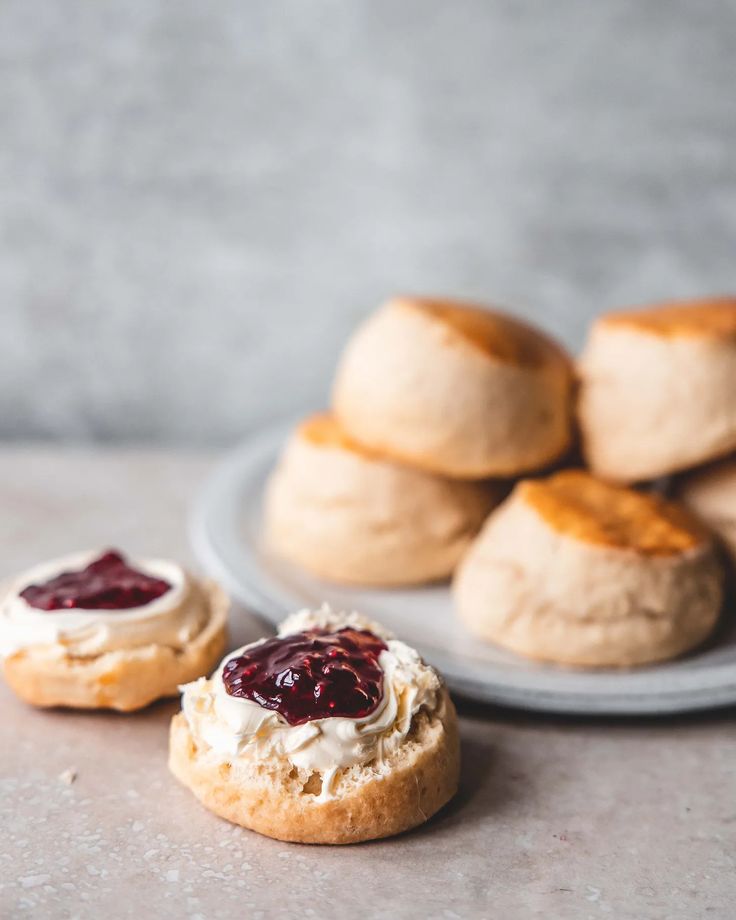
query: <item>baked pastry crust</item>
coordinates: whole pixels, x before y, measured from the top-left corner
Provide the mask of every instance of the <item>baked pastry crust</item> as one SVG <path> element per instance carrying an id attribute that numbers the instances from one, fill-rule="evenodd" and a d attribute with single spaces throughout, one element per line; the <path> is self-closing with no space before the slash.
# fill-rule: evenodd
<path id="1" fill-rule="evenodd" d="M 223 655 L 227 640 L 228 597 L 215 581 L 192 581 L 202 592 L 209 609 L 209 617 L 202 630 L 181 650 L 154 644 L 131 649 L 110 651 L 93 657 L 78 657 L 41 647 L 33 647 L 18 651 L 6 657 L 3 663 L 4 676 L 11 689 L 23 700 L 37 707 L 65 707 L 85 709 L 109 709 L 127 712 L 143 708 L 158 698 L 177 695 L 179 684 L 193 680 L 212 670 Z"/>
<path id="2" fill-rule="evenodd" d="M 322 578 L 339 582 L 381 586 L 416 584 L 448 577 L 491 510 L 506 491 L 500 484 L 454 481 L 392 462 L 351 439 L 333 417 L 324 413 L 305 420 L 292 436 L 267 487 L 264 510 L 265 542 L 275 553 Z"/>
<path id="3" fill-rule="evenodd" d="M 563 350 L 547 336 L 510 316 L 464 303 L 423 298 L 401 297 L 389 301 L 358 329 L 343 353 L 333 388 L 333 408 L 345 430 L 357 441 L 394 459 L 441 475 L 464 479 L 513 476 L 549 465 L 567 451 L 571 443 L 572 365 Z"/>
<path id="4" fill-rule="evenodd" d="M 454 589 L 458 615 L 475 635 L 528 657 L 574 667 L 629 667 L 673 658 L 703 642 L 716 624 L 723 597 L 723 568 L 708 533 L 678 506 L 657 497 L 606 484 L 581 471 L 565 471 L 545 480 L 520 483 L 505 503 L 494 511 L 456 573 Z"/>
<path id="5" fill-rule="evenodd" d="M 667 304 L 607 314 L 596 320 L 578 365 L 580 382 L 577 410 L 586 462 L 594 472 L 613 481 L 636 482 L 668 475 L 718 458 L 736 449 L 736 298 L 723 298 Z"/>
<path id="6" fill-rule="evenodd" d="M 731 339 L 736 342 L 736 298 L 727 296 L 696 300 L 666 302 L 642 308 L 616 311 L 607 314 L 601 319 L 607 326 L 625 326 L 638 329 L 665 338 L 706 338 L 711 337 Z"/>
<path id="7" fill-rule="evenodd" d="M 696 548 L 707 540 L 705 532 L 682 507 L 657 495 L 614 486 L 598 480 L 582 470 L 564 470 L 548 478 L 522 482 L 518 488 L 519 496 L 543 518 L 557 532 L 590 545 L 632 551 L 647 556 L 667 556 Z"/>
<path id="8" fill-rule="evenodd" d="M 348 844 L 395 835 L 424 823 L 450 800 L 457 790 L 459 771 L 459 739 L 455 709 L 444 687 L 440 703 L 434 713 L 419 712 L 410 734 L 398 750 L 377 771 L 370 763 L 347 768 L 339 774 L 335 797 L 325 801 L 318 799 L 319 783 L 310 784 L 310 778 L 287 762 L 274 759 L 256 764 L 243 758 L 235 758 L 225 764 L 205 746 L 197 747 L 183 713 L 176 714 L 171 723 L 169 765 L 172 772 L 210 811 L 227 820 L 273 838 L 290 842 L 322 844 Z"/>

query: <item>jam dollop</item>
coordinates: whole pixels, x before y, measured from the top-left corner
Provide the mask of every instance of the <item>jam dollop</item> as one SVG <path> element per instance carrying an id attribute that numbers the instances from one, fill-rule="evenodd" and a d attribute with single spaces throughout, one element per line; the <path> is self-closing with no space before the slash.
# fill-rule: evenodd
<path id="1" fill-rule="evenodd" d="M 120 610 L 142 606 L 160 597 L 172 587 L 168 582 L 137 570 L 128 565 L 124 556 L 116 550 L 109 550 L 79 571 L 65 571 L 43 583 L 29 585 L 19 594 L 32 607 L 46 611 L 80 608 L 87 609 Z"/>
<path id="2" fill-rule="evenodd" d="M 222 677 L 227 693 L 231 696 L 250 700 L 267 709 L 277 711 L 291 725 L 299 725 L 309 721 L 331 717 L 361 718 L 370 714 L 377 708 L 383 693 L 383 671 L 378 662 L 379 654 L 387 648 L 384 642 L 369 631 L 345 628 L 334 632 L 316 629 L 270 639 L 248 649 L 225 664 Z"/>

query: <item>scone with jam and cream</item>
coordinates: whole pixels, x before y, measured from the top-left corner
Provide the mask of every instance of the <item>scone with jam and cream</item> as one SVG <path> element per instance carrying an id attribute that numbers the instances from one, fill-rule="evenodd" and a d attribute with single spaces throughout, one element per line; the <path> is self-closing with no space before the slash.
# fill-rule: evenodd
<path id="1" fill-rule="evenodd" d="M 215 583 L 196 579 L 177 564 L 167 560 L 127 560 L 119 551 L 77 553 L 37 566 L 12 580 L 0 598 L 0 650 L 5 678 L 17 695 L 33 705 L 81 708 L 103 708 L 128 711 L 144 707 L 155 699 L 176 694 L 178 685 L 210 671 L 224 652 L 229 601 Z"/>
<path id="2" fill-rule="evenodd" d="M 455 711 L 442 679 L 413 650 L 376 624 L 356 614 L 338 614 L 325 609 L 296 613 L 284 622 L 277 637 L 254 643 L 228 654 L 211 679 L 202 678 L 183 687 L 182 710 L 171 722 L 170 769 L 208 809 L 228 820 L 271 837 L 292 842 L 341 844 L 391 836 L 423 823 L 449 801 L 458 787 L 459 745 Z"/>

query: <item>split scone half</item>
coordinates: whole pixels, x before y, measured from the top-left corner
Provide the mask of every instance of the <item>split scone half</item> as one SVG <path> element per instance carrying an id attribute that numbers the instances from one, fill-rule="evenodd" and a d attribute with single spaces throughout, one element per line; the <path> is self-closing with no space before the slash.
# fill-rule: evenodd
<path id="1" fill-rule="evenodd" d="M 397 297 L 388 302 L 361 325 L 347 345 L 337 371 L 333 392 L 333 408 L 342 426 L 355 440 L 387 456 L 437 474 L 464 479 L 514 476 L 546 467 L 566 452 L 571 442 L 573 365 L 561 348 L 541 332 L 509 315 L 460 302 L 417 297 Z"/>
<path id="2" fill-rule="evenodd" d="M 32 705 L 127 711 L 140 709 L 158 698 L 177 694 L 179 684 L 209 672 L 224 652 L 229 599 L 214 582 L 198 580 L 172 561 L 155 559 L 128 561 L 119 551 L 110 550 L 75 554 L 37 566 L 11 581 L 0 600 L 0 651 L 5 679 L 18 696 Z"/>
<path id="3" fill-rule="evenodd" d="M 678 302 L 607 314 L 596 320 L 579 363 L 580 382 L 578 412 L 586 461 L 595 474 L 614 481 L 633 482 L 658 478 L 717 458 L 736 450 L 736 298 L 725 297 L 706 300 Z"/>
<path id="4" fill-rule="evenodd" d="M 276 638 L 261 640 L 229 654 L 209 681 L 203 678 L 183 687 L 182 710 L 171 723 L 169 768 L 210 811 L 239 825 L 280 840 L 305 843 L 346 844 L 394 835 L 423 823 L 449 801 L 458 788 L 459 742 L 455 710 L 440 676 L 411 649 L 377 624 L 355 614 L 336 614 L 325 608 L 317 612 L 303 611 L 286 619 Z"/>
<path id="5" fill-rule="evenodd" d="M 582 471 L 562 471 L 549 478 L 519 483 L 506 501 L 494 511 L 458 569 L 453 587 L 458 615 L 473 634 L 525 656 L 566 665 L 589 667 L 626 667 L 673 658 L 701 643 L 712 632 L 722 605 L 724 572 L 710 535 L 684 509 L 657 496 L 609 485 Z"/>
<path id="6" fill-rule="evenodd" d="M 274 553 L 322 578 L 333 581 L 374 586 L 408 585 L 447 578 L 503 493 L 500 484 L 454 481 L 395 463 L 356 443 L 330 414 L 320 414 L 307 419 L 293 433 L 268 484 L 264 508 L 265 543 Z"/>

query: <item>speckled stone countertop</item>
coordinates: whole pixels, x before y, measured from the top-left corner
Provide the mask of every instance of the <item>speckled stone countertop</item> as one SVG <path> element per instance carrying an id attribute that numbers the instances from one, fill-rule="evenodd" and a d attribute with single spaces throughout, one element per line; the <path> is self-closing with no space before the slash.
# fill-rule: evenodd
<path id="1" fill-rule="evenodd" d="M 171 701 L 130 716 L 35 711 L 18 702 L 3 685 L 0 696 L 0 917 L 86 918 L 173 917 L 195 920 L 282 918 L 528 918 L 616 918 L 622 920 L 733 918 L 736 898 L 736 734 L 732 711 L 670 720 L 606 721 L 555 719 L 460 703 L 464 762 L 460 795 L 447 810 L 420 830 L 389 841 L 344 848 L 323 848 L 281 844 L 232 826 L 210 815 L 166 772 L 167 724 L 177 705 Z M 41 559 L 88 546 L 117 545 L 135 552 L 167 555 L 192 564 L 185 531 L 186 506 L 210 465 L 208 455 L 126 450 L 96 452 L 33 447 L 0 448 L 0 578 Z M 257 633 L 258 624 L 241 610 L 235 622 L 234 643 Z"/>

